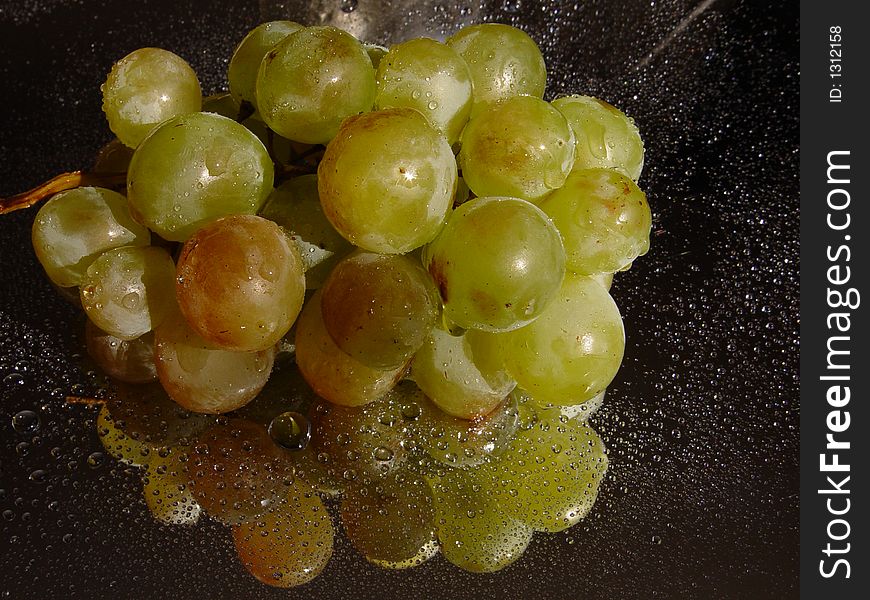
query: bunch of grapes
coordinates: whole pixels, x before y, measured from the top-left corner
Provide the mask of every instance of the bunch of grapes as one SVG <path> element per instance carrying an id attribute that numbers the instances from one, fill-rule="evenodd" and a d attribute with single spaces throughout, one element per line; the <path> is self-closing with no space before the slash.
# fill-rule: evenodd
<path id="1" fill-rule="evenodd" d="M 612 277 L 648 250 L 651 218 L 646 198 L 636 183 L 643 167 L 643 145 L 633 121 L 605 102 L 581 95 L 543 101 L 547 73 L 540 50 L 526 33 L 505 24 L 465 27 L 444 43 L 422 37 L 386 48 L 361 42 L 340 29 L 282 21 L 260 24 L 240 42 L 228 66 L 229 93 L 203 99 L 196 75 L 183 59 L 163 49 L 141 48 L 116 63 L 103 86 L 103 108 L 116 140 L 104 149 L 85 181 L 106 184 L 65 189 L 44 202 L 33 224 L 33 245 L 50 280 L 85 309 L 87 352 L 114 382 L 97 420 L 101 440 L 112 456 L 143 469 L 145 502 L 157 520 L 188 525 L 205 513 L 231 527 L 240 559 L 255 578 L 286 588 L 309 581 L 321 571 L 332 553 L 335 518 L 340 518 L 351 543 L 371 562 L 391 569 L 415 566 L 437 554 L 469 572 L 495 572 L 520 557 L 535 531 L 564 531 L 589 513 L 608 465 L 605 447 L 587 421 L 623 360 L 624 332 L 620 313 L 608 291 Z"/>

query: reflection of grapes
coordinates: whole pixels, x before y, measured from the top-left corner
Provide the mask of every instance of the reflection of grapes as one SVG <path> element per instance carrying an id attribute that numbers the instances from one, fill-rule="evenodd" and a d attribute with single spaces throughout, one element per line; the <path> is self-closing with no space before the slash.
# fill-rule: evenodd
<path id="1" fill-rule="evenodd" d="M 370 562 L 393 570 L 417 566 L 440 551 L 448 561 L 470 572 L 495 572 L 518 560 L 536 532 L 562 531 L 590 513 L 609 464 L 605 446 L 588 422 L 620 366 L 625 342 L 620 312 L 608 291 L 615 274 L 648 250 L 652 211 L 636 182 L 643 165 L 643 145 L 632 121 L 608 104 L 581 95 L 543 101 L 547 75 L 541 52 L 527 34 L 509 25 L 485 24 L 465 28 L 446 40 L 416 39 L 387 48 L 362 43 L 344 31 L 283 21 L 260 25 L 240 42 L 228 66 L 229 92 L 202 99 L 190 67 L 170 53 L 155 49 L 139 50 L 116 64 L 103 89 L 106 114 L 119 139 L 103 148 L 91 173 L 68 174 L 0 206 L 18 207 L 60 189 L 36 214 L 32 235 L 37 256 L 54 285 L 79 302 L 89 318 L 85 341 L 92 358 L 114 380 L 97 417 L 97 431 L 108 454 L 141 470 L 145 503 L 156 520 L 167 525 L 194 524 L 203 512 L 230 527 L 239 558 L 254 578 L 279 588 L 304 584 L 321 572 L 332 554 L 335 514 L 352 545 Z M 127 197 L 107 188 L 120 189 L 125 171 Z"/>

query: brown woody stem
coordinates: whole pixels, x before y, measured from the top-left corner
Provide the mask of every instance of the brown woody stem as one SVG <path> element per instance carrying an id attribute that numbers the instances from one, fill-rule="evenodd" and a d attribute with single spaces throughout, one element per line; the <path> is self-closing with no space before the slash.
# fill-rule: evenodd
<path id="1" fill-rule="evenodd" d="M 126 173 L 95 173 L 84 171 L 75 171 L 60 174 L 30 190 L 7 198 L 0 198 L 0 214 L 5 214 L 18 210 L 28 208 L 49 197 L 59 192 L 82 186 L 97 186 L 111 188 L 122 186 L 126 181 Z"/>

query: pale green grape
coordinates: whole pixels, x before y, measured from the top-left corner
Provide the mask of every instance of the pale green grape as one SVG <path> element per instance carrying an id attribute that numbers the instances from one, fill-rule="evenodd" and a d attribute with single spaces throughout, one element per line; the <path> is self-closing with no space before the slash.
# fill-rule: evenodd
<path id="1" fill-rule="evenodd" d="M 191 490 L 187 471 L 188 449 L 181 447 L 166 447 L 154 451 L 142 476 L 144 498 L 150 512 L 157 521 L 169 525 L 192 525 L 198 521 L 202 511 Z"/>
<path id="2" fill-rule="evenodd" d="M 478 196 L 513 196 L 536 202 L 565 183 L 574 163 L 574 134 L 565 118 L 547 102 L 530 96 L 519 96 L 488 106 L 472 118 L 462 134 L 462 144 L 458 159 L 467 185 Z"/>
<path id="3" fill-rule="evenodd" d="M 333 27 L 305 27 L 293 33 L 266 54 L 259 68 L 256 83 L 257 106 L 263 119 L 270 128 L 288 139 L 308 143 L 326 143 L 335 136 L 344 118 L 370 110 L 374 102 L 375 90 L 374 70 L 364 47 L 352 35 Z"/>
<path id="4" fill-rule="evenodd" d="M 637 127 L 633 120 L 616 108 L 604 101 L 593 97 L 576 95 L 558 98 L 552 103 L 567 119 L 576 136 L 575 155 L 575 169 L 582 169 L 598 167 L 614 168 L 623 172 L 636 182 L 640 178 L 644 163 L 644 146 Z"/>
<path id="5" fill-rule="evenodd" d="M 183 59 L 171 52 L 157 48 L 140 48 L 115 63 L 102 88 L 104 110 L 111 130 L 127 146 L 135 148 L 154 127 L 170 118 L 185 114 L 198 112 L 201 107 L 201 89 L 195 72 Z"/>
<path id="6" fill-rule="evenodd" d="M 438 286 L 444 305 L 444 316 L 461 327 L 497 331 L 511 330 L 531 322 L 542 313 L 557 294 L 565 272 L 565 253 L 559 233 L 546 215 L 534 205 L 521 199 L 490 197 L 468 201 L 455 210 L 437 238 L 423 250 L 423 262 Z"/>
<path id="7" fill-rule="evenodd" d="M 324 568 L 332 555 L 334 539 L 334 529 L 328 512 L 318 496 L 300 485 L 292 485 L 282 501 L 252 522 L 234 526 L 232 530 L 233 541 L 240 560 L 247 570 L 260 581 L 275 587 L 288 588 L 304 584 L 315 578 Z"/>
<path id="8" fill-rule="evenodd" d="M 272 21 L 258 25 L 246 35 L 236 48 L 229 63 L 227 75 L 230 93 L 235 102 L 240 105 L 244 102 L 251 104 L 255 110 L 257 106 L 255 89 L 258 70 L 263 59 L 270 50 L 289 35 L 303 28 L 300 24 L 290 21 Z"/>
<path id="9" fill-rule="evenodd" d="M 97 364 L 104 371 L 113 378 L 129 383 L 146 383 L 157 379 L 156 365 L 154 360 L 153 331 L 131 340 L 124 340 L 105 332 L 97 327 L 91 320 L 87 320 L 85 331 L 85 341 L 88 354 Z"/>
<path id="10" fill-rule="evenodd" d="M 359 406 L 375 400 L 383 396 L 392 388 L 405 372 L 406 366 L 387 369 L 373 368 L 365 365 L 342 351 L 335 343 L 327 330 L 323 320 L 321 305 L 322 290 L 318 290 L 306 303 L 296 325 L 296 360 L 300 371 L 308 383 L 319 396 L 335 404 L 347 406 Z"/>
<path id="11" fill-rule="evenodd" d="M 474 113 L 489 103 L 521 95 L 526 95 L 543 98 L 547 74 L 543 57 L 535 42 L 524 31 L 508 25 L 493 23 L 487 23 L 466 27 L 447 40 L 447 44 L 459 53 L 469 66 L 474 87 Z"/>
<path id="12" fill-rule="evenodd" d="M 126 246 L 104 252 L 90 265 L 80 285 L 80 296 L 82 305 L 90 320 L 101 329 L 123 340 L 132 340 L 145 334 L 161 323 L 175 306 L 174 286 L 175 282 L 175 265 L 167 251 L 158 247 Z"/>
<path id="13" fill-rule="evenodd" d="M 329 145 L 318 169 L 319 191 L 325 214 L 340 233 L 354 244 L 370 251 L 385 253 L 405 253 L 432 240 L 440 229 L 452 204 L 457 182 L 457 168 L 453 153 L 446 139 L 432 127 L 420 112 L 406 107 L 372 112 L 347 119 L 336 137 Z"/>
<path id="14" fill-rule="evenodd" d="M 437 539 L 433 539 L 421 547 L 416 555 L 409 559 L 398 561 L 369 559 L 369 562 L 386 569 L 399 570 L 416 567 L 421 565 L 438 554 L 440 547 Z"/>
<path id="15" fill-rule="evenodd" d="M 138 467 L 145 466 L 151 458 L 152 453 L 155 449 L 155 445 L 143 439 L 129 436 L 124 431 L 121 424 L 113 417 L 107 404 L 103 404 L 100 408 L 97 419 L 96 430 L 103 447 L 109 455 L 127 465 Z"/>
<path id="16" fill-rule="evenodd" d="M 252 400 L 264 386 L 269 377 L 273 363 L 275 353 L 273 348 L 252 352 L 236 352 L 217 348 L 201 338 L 177 312 L 155 330 L 155 352 L 158 376 L 162 385 L 173 400 L 186 409 L 201 413 L 217 414 L 224 413 L 240 408 Z"/>
<path id="17" fill-rule="evenodd" d="M 605 389 L 615 376 L 622 361 L 625 339 L 622 321 L 616 304 L 600 283 L 589 277 L 568 274 L 555 299 L 532 324 L 517 330 L 498 335 L 505 368 L 516 380 L 519 386 L 528 392 L 538 404 L 573 405 L 586 401 Z"/>
<path id="18" fill-rule="evenodd" d="M 239 106 L 230 93 L 226 92 L 204 97 L 203 99 L 201 112 L 214 113 L 234 120 L 238 118 L 240 111 Z"/>
<path id="19" fill-rule="evenodd" d="M 606 390 L 604 390 L 592 398 L 580 404 L 563 406 L 559 407 L 562 415 L 580 422 L 585 423 L 603 406 Z"/>
<path id="20" fill-rule="evenodd" d="M 419 38 L 393 46 L 380 62 L 376 72 L 377 90 L 375 109 L 403 107 L 414 108 L 426 116 L 430 123 L 444 135 L 451 145 L 457 142 L 471 112 L 472 100 L 472 80 L 467 64 L 453 48 L 431 39 Z"/>
<path id="21" fill-rule="evenodd" d="M 138 220 L 167 240 L 183 241 L 205 224 L 225 215 L 257 213 L 272 189 L 274 167 L 266 149 L 256 136 L 235 121 L 213 113 L 194 113 L 173 118 L 154 130 L 137 148 L 128 170 L 127 191 L 131 211 Z"/>
<path id="22" fill-rule="evenodd" d="M 612 273 L 629 267 L 635 258 L 648 252 L 651 226 L 651 213 L 645 195 L 630 178 L 612 169 L 586 169 L 573 171 L 563 187 L 550 194 L 540 203 L 540 207 L 548 214 L 561 234 L 566 249 L 568 270 L 581 274 Z"/>
<path id="23" fill-rule="evenodd" d="M 367 53 L 371 61 L 373 67 L 376 71 L 379 67 L 381 59 L 389 52 L 389 48 L 383 46 L 378 44 L 370 43 L 363 43 L 363 46 Z"/>
<path id="24" fill-rule="evenodd" d="M 356 549 L 371 562 L 379 561 L 393 564 L 412 563 L 434 539 L 434 511 L 430 489 L 423 478 L 413 473 L 401 469 L 376 485 L 351 490 L 341 502 L 340 512 L 343 525 L 349 539 Z"/>
<path id="25" fill-rule="evenodd" d="M 411 368 L 411 377 L 433 402 L 445 413 L 464 419 L 473 419 L 486 415 L 505 399 L 517 383 L 501 368 L 491 370 L 477 365 L 476 356 L 466 335 L 454 336 L 439 327 L 433 327 L 426 341 L 414 356 Z"/>
<path id="26" fill-rule="evenodd" d="M 311 290 L 321 287 L 335 265 L 354 247 L 338 233 L 326 217 L 319 199 L 317 177 L 312 174 L 293 178 L 283 183 L 272 192 L 260 215 L 275 222 L 290 233 L 290 237 L 298 245 L 305 268 L 306 289 Z"/>
<path id="27" fill-rule="evenodd" d="M 422 345 L 436 321 L 440 305 L 438 295 L 430 277 L 418 262 L 407 257 L 359 251 L 348 256 L 336 265 L 323 287 L 321 300 L 323 319 L 327 330 L 339 348 L 363 364 L 378 368 L 393 368 L 406 364 Z"/>
<path id="28" fill-rule="evenodd" d="M 179 307 L 193 330 L 218 348 L 239 351 L 256 351 L 270 349 L 290 330 L 302 307 L 305 289 L 304 266 L 297 247 L 274 222 L 254 215 L 233 215 L 210 223 L 197 231 L 183 247 L 178 261 L 176 293 Z"/>
<path id="29" fill-rule="evenodd" d="M 481 573 L 495 572 L 514 562 L 522 555 L 532 538 L 533 530 L 512 516 L 507 515 L 492 495 L 489 480 L 479 476 L 477 472 L 453 469 L 440 476 L 429 479 L 436 515 L 436 532 L 445 558 L 453 564 L 467 571 Z"/>
<path id="30" fill-rule="evenodd" d="M 59 193 L 43 204 L 36 216 L 32 230 L 32 243 L 38 259 L 51 281 L 60 287 L 78 286 L 91 263 L 105 251 L 122 246 L 147 246 L 150 242 L 150 233 L 145 227 L 134 221 L 129 212 L 125 197 L 106 188 L 82 187 Z"/>
<path id="31" fill-rule="evenodd" d="M 122 143 L 119 139 L 115 138 L 100 149 L 94 162 L 92 169 L 93 173 L 125 173 L 128 169 L 134 150 Z"/>
<path id="32" fill-rule="evenodd" d="M 599 282 L 608 292 L 611 288 L 614 277 L 614 273 L 598 273 L 593 275 L 592 274 L 592 278 Z"/>
<path id="33" fill-rule="evenodd" d="M 594 503 L 608 463 L 604 445 L 594 430 L 581 422 L 562 416 L 558 409 L 539 411 L 539 420 L 531 429 L 519 432 L 505 451 L 496 459 L 481 467 L 482 474 L 490 476 L 496 483 L 490 490 L 506 514 L 539 531 L 558 532 L 574 525 L 588 514 Z"/>

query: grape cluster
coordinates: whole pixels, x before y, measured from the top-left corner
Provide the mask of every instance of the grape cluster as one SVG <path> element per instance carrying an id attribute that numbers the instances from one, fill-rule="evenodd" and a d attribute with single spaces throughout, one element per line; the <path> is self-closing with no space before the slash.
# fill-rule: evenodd
<path id="1" fill-rule="evenodd" d="M 229 93 L 203 99 L 195 72 L 179 57 L 165 50 L 144 47 L 116 63 L 103 87 L 103 108 L 117 140 L 101 152 L 92 173 L 125 173 L 123 190 L 83 186 L 53 195 L 38 211 L 31 236 L 37 256 L 54 285 L 77 297 L 88 318 L 87 353 L 115 382 L 96 422 L 105 449 L 120 460 L 142 468 L 146 503 L 156 519 L 169 524 L 193 524 L 203 512 L 231 527 L 239 558 L 255 577 L 271 585 L 290 588 L 315 578 L 333 553 L 334 519 L 339 517 L 352 544 L 372 563 L 394 569 L 415 566 L 437 554 L 469 572 L 495 572 L 519 558 L 536 531 L 556 532 L 574 525 L 590 511 L 607 468 L 607 451 L 587 420 L 616 374 L 624 352 L 624 325 L 609 291 L 611 279 L 648 250 L 651 219 L 646 197 L 636 184 L 644 163 L 643 145 L 633 121 L 605 102 L 581 95 L 543 101 L 547 75 L 541 52 L 527 33 L 503 24 L 465 27 L 445 42 L 418 38 L 387 48 L 361 42 L 340 29 L 281 21 L 259 25 L 240 42 L 228 66 Z"/>

